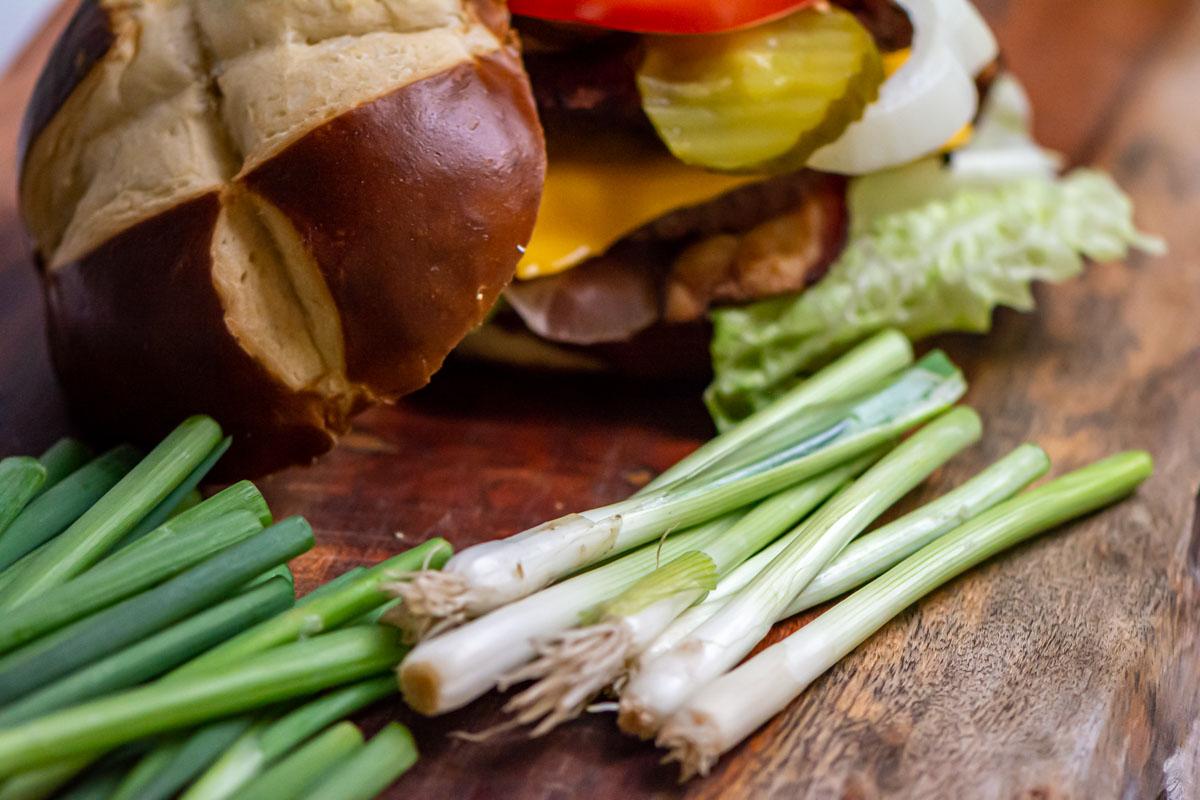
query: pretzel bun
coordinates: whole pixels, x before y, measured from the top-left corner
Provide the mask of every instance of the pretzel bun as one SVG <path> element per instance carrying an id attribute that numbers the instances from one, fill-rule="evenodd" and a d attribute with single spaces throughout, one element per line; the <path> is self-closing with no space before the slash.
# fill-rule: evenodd
<path id="1" fill-rule="evenodd" d="M 25 118 L 19 200 L 44 280 L 51 347 L 61 379 L 81 420 L 115 435 L 151 441 L 190 413 L 212 413 L 236 438 L 231 458 L 240 472 L 258 473 L 312 458 L 330 448 L 355 412 L 422 387 L 461 338 L 479 323 L 509 280 L 533 227 L 544 174 L 545 144 L 503 5 L 486 0 L 84 0 L 46 65 Z"/>

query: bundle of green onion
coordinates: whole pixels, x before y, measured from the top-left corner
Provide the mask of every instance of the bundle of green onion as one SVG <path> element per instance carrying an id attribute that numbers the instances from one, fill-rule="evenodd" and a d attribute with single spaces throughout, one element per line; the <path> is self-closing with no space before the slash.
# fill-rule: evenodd
<path id="1" fill-rule="evenodd" d="M 54 796 L 129 798 L 372 798 L 415 761 L 416 751 L 408 732 L 393 725 L 366 743 L 358 729 L 343 719 L 397 690 L 390 674 L 407 651 L 398 634 L 377 621 L 392 599 L 382 587 L 394 574 L 440 566 L 450 555 L 450 545 L 437 538 L 371 568 L 356 568 L 296 601 L 287 562 L 313 546 L 312 529 L 298 516 L 275 523 L 258 488 L 245 480 L 201 501 L 196 488 L 230 444 L 212 419 L 194 416 L 144 457 L 123 446 L 95 458 L 81 443 L 64 439 L 39 458 L 15 457 L 0 460 L 0 800 L 29 800 Z"/>
<path id="2" fill-rule="evenodd" d="M 711 441 L 627 500 L 558 519 L 511 537 L 465 549 L 438 571 L 419 572 L 389 587 L 404 603 L 384 617 L 420 641 L 399 667 L 399 682 L 408 705 L 425 714 L 440 714 L 461 707 L 492 689 L 527 683 L 507 704 L 512 725 L 531 725 L 535 737 L 579 714 L 606 688 L 617 692 L 620 728 L 668 748 L 687 776 L 706 772 L 718 757 L 784 707 L 812 681 L 906 607 L 950 578 L 1006 548 L 1127 496 L 1152 472 L 1152 461 L 1144 452 L 1123 453 L 1022 493 L 1051 466 L 1043 450 L 1027 443 L 949 493 L 887 524 L 866 532 L 893 505 L 959 452 L 980 438 L 983 424 L 972 409 L 953 406 L 967 390 L 963 376 L 943 354 L 935 351 L 913 364 L 911 344 L 899 333 L 886 331 L 795 387 L 787 396 Z M 791 637 L 738 667 L 776 621 L 858 589 Z"/>

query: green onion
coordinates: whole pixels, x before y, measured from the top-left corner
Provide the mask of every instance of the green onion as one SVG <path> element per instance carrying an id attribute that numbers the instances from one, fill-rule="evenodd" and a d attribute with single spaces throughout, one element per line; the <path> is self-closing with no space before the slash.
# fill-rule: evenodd
<path id="1" fill-rule="evenodd" d="M 120 649 L 226 597 L 264 570 L 305 552 L 313 543 L 312 530 L 302 518 L 293 517 L 249 539 L 226 549 L 156 587 L 71 624 L 0 659 L 0 703 L 7 703 L 80 667 Z"/>
<path id="2" fill-rule="evenodd" d="M 253 717 L 236 716 L 208 723 L 182 740 L 178 747 L 171 750 L 171 758 L 158 762 L 152 759 L 142 761 L 121 786 L 112 800 L 169 800 L 191 781 L 206 770 L 222 753 L 239 739 L 253 723 Z"/>
<path id="3" fill-rule="evenodd" d="M 397 723 L 391 723 L 384 728 L 364 746 L 356 751 L 326 774 L 318 783 L 316 787 L 304 795 L 304 800 L 371 800 L 381 793 L 416 762 L 418 755 L 412 736 L 405 727 Z"/>
<path id="4" fill-rule="evenodd" d="M 942 353 L 936 351 L 891 379 L 883 388 L 852 403 L 828 428 L 765 458 L 703 482 L 690 481 L 579 514 L 568 515 L 503 540 L 485 542 L 458 553 L 441 572 L 425 572 L 398 590 L 405 601 L 405 616 L 400 622 L 412 636 L 423 637 L 528 595 L 565 576 L 604 559 L 661 537 L 665 532 L 689 527 L 745 506 L 881 446 L 951 406 L 966 390 L 962 375 Z"/>
<path id="5" fill-rule="evenodd" d="M 685 703 L 663 728 L 658 744 L 671 750 L 669 758 L 680 761 L 684 777 L 708 771 L 716 759 L 785 707 L 812 682 L 900 612 L 947 581 L 1009 547 L 1125 497 L 1153 472 L 1153 461 L 1147 453 L 1127 452 L 1102 460 L 1000 504 L 926 546 L 863 587 L 795 633 L 709 684 Z"/>
<path id="6" fill-rule="evenodd" d="M 444 539 L 432 539 L 369 569 L 361 576 L 332 592 L 309 602 L 303 603 L 249 630 L 189 663 L 184 669 L 198 671 L 235 662 L 242 658 L 272 647 L 329 630 L 357 617 L 386 602 L 389 596 L 382 587 L 393 571 L 407 571 L 418 568 L 428 561 L 434 564 L 445 561 L 452 549 Z"/>
<path id="7" fill-rule="evenodd" d="M 41 800 L 52 797 L 57 790 L 69 782 L 86 765 L 63 764 L 47 769 L 20 774 L 0 784 L 0 800 Z"/>
<path id="8" fill-rule="evenodd" d="M 181 680 L 195 677 L 237 665 L 242 660 L 277 646 L 295 641 L 338 626 L 356 617 L 387 600 L 380 587 L 392 571 L 408 571 L 425 565 L 443 563 L 449 556 L 452 547 L 444 540 L 435 538 L 360 573 L 335 590 L 312 593 L 311 599 L 303 599 L 293 608 L 255 626 L 176 669 L 163 680 Z M 161 757 L 153 750 L 142 761 L 160 762 Z"/>
<path id="9" fill-rule="evenodd" d="M 178 515 L 191 509 L 200 504 L 204 499 L 203 494 L 197 489 L 193 489 L 182 497 L 179 502 L 171 512 L 169 519 L 177 517 Z"/>
<path id="10" fill-rule="evenodd" d="M 291 587 L 282 578 L 276 578 L 198 614 L 93 664 L 89 665 L 54 683 L 19 699 L 0 710 L 0 727 L 7 727 L 68 706 L 141 683 L 155 677 L 236 634 L 245 628 L 287 608 L 292 603 Z"/>
<path id="11" fill-rule="evenodd" d="M 560 723 L 579 715 L 595 695 L 624 675 L 629 663 L 677 617 L 714 587 L 718 579 L 804 518 L 808 513 L 873 462 L 877 454 L 858 459 L 772 497 L 744 515 L 720 537 L 675 558 L 638 580 L 621 594 L 604 602 L 596 611 L 594 623 L 550 637 L 536 644 L 538 658 L 506 676 L 499 684 L 502 689 L 518 681 L 536 681 L 504 706 L 524 726 L 540 720 L 531 736 L 541 736 Z"/>
<path id="12" fill-rule="evenodd" d="M 962 406 L 946 413 L 910 437 L 803 523 L 804 530 L 762 572 L 709 619 L 670 650 L 640 666 L 621 692 L 619 722 L 622 730 L 645 738 L 656 732 L 663 721 L 697 689 L 737 664 L 766 636 L 772 624 L 821 569 L 874 520 L 940 466 L 981 436 L 981 424 L 976 412 Z"/>
<path id="13" fill-rule="evenodd" d="M 362 627 L 343 630 L 273 649 L 234 666 L 189 677 L 165 678 L 154 683 L 46 715 L 27 723 L 0 731 L 0 777 L 73 757 L 86 755 L 149 736 L 280 702 L 379 674 L 399 663 L 405 651 L 397 634 L 383 627 Z"/>
<path id="14" fill-rule="evenodd" d="M 46 480 L 47 474 L 46 469 L 36 459 L 25 456 L 15 456 L 0 460 L 0 537 L 4 536 L 9 526 L 26 506 L 37 494 Z"/>
<path id="15" fill-rule="evenodd" d="M 344 572 L 331 580 L 316 587 L 311 591 L 297 600 L 297 606 L 305 605 L 339 590 L 348 584 L 362 577 L 367 572 L 367 568 L 360 566 L 356 566 Z M 446 558 L 448 558 L 448 549 Z"/>
<path id="16" fill-rule="evenodd" d="M 157 547 L 180 531 L 200 522 L 220 518 L 234 512 L 248 512 L 254 514 L 264 527 L 273 523 L 273 517 L 260 491 L 250 481 L 242 481 L 231 486 L 161 524 L 143 538 L 109 555 L 92 568 L 106 567 L 114 563 L 121 563 L 124 559 L 131 558 L 141 549 Z"/>
<path id="17" fill-rule="evenodd" d="M 153 781 L 156 776 L 171 766 L 181 754 L 187 741 L 199 737 L 171 737 L 157 744 L 150 752 L 146 754 L 131 768 L 117 787 L 110 800 L 131 800 L 138 797 L 145 788 Z M 226 730 L 225 726 L 221 726 L 220 730 Z"/>
<path id="18" fill-rule="evenodd" d="M 650 544 L 614 560 L 503 607 L 443 635 L 422 641 L 405 661 L 400 670 L 401 685 L 407 704 L 425 715 L 438 714 L 461 707 L 495 687 L 504 675 L 533 658 L 537 641 L 588 620 L 599 604 L 625 590 L 648 572 L 682 554 L 704 546 L 727 531 L 741 515 L 734 513 L 669 537 L 659 544 Z"/>
<path id="19" fill-rule="evenodd" d="M 7 586 L 0 597 L 0 610 L 11 608 L 60 585 L 97 562 L 196 467 L 220 440 L 221 432 L 215 421 L 206 417 L 192 417 L 177 428 L 128 474 L 64 532 L 50 542 L 46 549 Z"/>
<path id="20" fill-rule="evenodd" d="M 58 441 L 39 456 L 38 460 L 46 470 L 46 479 L 41 488 L 43 492 L 48 490 L 93 459 L 93 454 L 90 448 L 78 440 L 66 436 Z"/>
<path id="21" fill-rule="evenodd" d="M 789 391 L 775 402 L 700 447 L 690 455 L 662 473 L 641 490 L 643 494 L 690 477 L 744 449 L 777 428 L 802 409 L 836 400 L 844 400 L 866 392 L 887 376 L 911 364 L 913 360 L 912 345 L 903 334 L 893 330 L 881 332 Z"/>
<path id="22" fill-rule="evenodd" d="M 294 597 L 294 590 L 295 578 L 288 564 L 280 564 L 257 577 L 250 582 L 249 586 L 253 586 L 270 581 L 276 578 L 284 579 L 292 589 Z"/>
<path id="23" fill-rule="evenodd" d="M 32 551 L 61 533 L 81 516 L 122 478 L 137 462 L 137 452 L 131 447 L 118 447 L 93 460 L 43 491 L 23 510 L 0 539 L 0 570 L 4 570 Z"/>
<path id="24" fill-rule="evenodd" d="M 376 701 L 396 693 L 398 688 L 393 677 L 384 676 L 337 689 L 304 705 L 275 721 L 263 721 L 245 734 L 228 750 L 181 796 L 181 800 L 223 800 L 236 794 L 242 799 L 246 796 L 242 788 L 268 767 L 318 731 Z"/>
<path id="25" fill-rule="evenodd" d="M 179 574 L 221 551 L 250 538 L 262 530 L 258 518 L 247 512 L 236 512 L 223 517 L 185 526 L 174 536 L 156 546 L 127 551 L 73 579 L 34 601 L 13 608 L 0 623 L 0 653 L 7 653 L 19 646 L 157 585 Z"/>
<path id="26" fill-rule="evenodd" d="M 122 779 L 124 771 L 120 766 L 109 766 L 84 776 L 72 786 L 57 796 L 57 800 L 109 800 Z"/>
<path id="27" fill-rule="evenodd" d="M 200 463 L 122 539 L 117 544 L 113 549 L 118 551 L 139 540 L 176 514 L 176 511 L 197 488 L 201 482 L 230 447 L 233 438 L 227 436 L 216 444 Z"/>
<path id="28" fill-rule="evenodd" d="M 877 576 L 915 551 L 964 522 L 1012 496 L 1048 470 L 1049 460 L 1044 451 L 1035 445 L 1025 444 L 956 489 L 899 519 L 854 540 L 812 580 L 781 616 L 786 618 L 838 596 Z M 781 538 L 730 573 L 702 603 L 687 610 L 642 653 L 641 660 L 647 661 L 667 651 L 722 607 L 727 599 L 757 576 L 801 531 L 792 536 Z"/>
<path id="29" fill-rule="evenodd" d="M 174 670 L 161 680 L 166 683 L 193 678 L 213 669 L 226 668 L 236 665 L 238 661 L 282 642 L 293 641 L 299 636 L 294 619 L 284 614 L 250 629 L 251 636 L 240 636 L 228 641 L 237 643 L 233 648 L 222 645 Z M 270 521 L 270 513 L 261 495 L 253 484 L 243 481 L 224 490 L 176 519 L 204 514 L 206 506 L 215 514 L 248 507 L 259 509 L 261 520 Z M 26 772 L 11 780 L 10 784 L 48 787 L 47 794 L 52 793 L 104 753 L 102 749 L 67 759 L 62 763 Z M 136 767 L 147 764 L 147 772 L 151 777 L 165 764 L 171 762 L 184 740 L 172 740 L 148 754 Z M 425 545 L 436 555 L 449 546 L 444 540 L 435 539 Z M 149 546 L 155 533 L 126 550 L 131 553 L 135 548 Z"/>
<path id="30" fill-rule="evenodd" d="M 358 728 L 349 722 L 343 722 L 330 728 L 259 776 L 238 792 L 238 800 L 296 800 L 316 784 L 318 780 L 363 747 L 363 737 Z"/>

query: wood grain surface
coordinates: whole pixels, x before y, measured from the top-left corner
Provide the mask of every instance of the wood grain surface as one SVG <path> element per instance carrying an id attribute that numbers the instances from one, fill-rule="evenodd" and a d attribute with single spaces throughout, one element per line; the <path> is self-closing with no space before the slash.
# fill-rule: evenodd
<path id="1" fill-rule="evenodd" d="M 481 746 L 445 735 L 497 722 L 501 699 L 493 695 L 446 719 L 416 720 L 395 702 L 372 721 L 398 715 L 413 726 L 424 757 L 390 794 L 397 798 L 620 798 L 643 797 L 1197 798 L 1200 794 L 1200 538 L 1194 507 L 1200 460 L 1200 4 L 1186 0 L 987 0 L 980 4 L 999 34 L 1008 64 L 1025 82 L 1034 100 L 1040 139 L 1078 163 L 1094 163 L 1111 171 L 1135 198 L 1141 225 L 1168 238 L 1170 256 L 1091 268 L 1085 278 L 1041 293 L 1037 315 L 1000 314 L 992 336 L 942 339 L 973 383 L 968 399 L 985 417 L 986 441 L 935 476 L 910 504 L 945 490 L 1025 439 L 1046 446 L 1061 471 L 1124 447 L 1152 450 L 1159 470 L 1134 500 L 996 559 L 937 592 L 898 618 L 721 763 L 713 775 L 680 788 L 651 748 L 620 737 L 608 716 L 578 721 L 532 743 L 514 735 Z M 262 484 L 278 515 L 303 513 L 313 522 L 322 544 L 295 565 L 304 588 L 347 567 L 440 534 L 462 545 L 515 531 L 558 513 L 616 499 L 709 434 L 696 387 L 523 377 L 457 365 L 400 407 L 370 412 L 337 450 L 314 467 L 278 474 Z M 34 452 L 68 429 L 42 340 L 40 299 L 14 208 L 14 146 L 20 111 L 60 16 L 0 84 L 0 452 Z M 799 623 L 779 625 L 778 637 Z"/>

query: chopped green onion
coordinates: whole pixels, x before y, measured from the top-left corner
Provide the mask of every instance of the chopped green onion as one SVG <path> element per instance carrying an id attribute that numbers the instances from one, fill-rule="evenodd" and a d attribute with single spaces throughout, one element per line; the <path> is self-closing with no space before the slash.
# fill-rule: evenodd
<path id="1" fill-rule="evenodd" d="M 123 538 L 117 544 L 113 549 L 120 550 L 139 540 L 175 515 L 187 498 L 197 491 L 199 485 L 229 448 L 233 439 L 227 436 L 216 444 L 203 460 L 153 509 Z"/>
<path id="2" fill-rule="evenodd" d="M 891 329 L 872 337 L 794 388 L 765 408 L 700 447 L 690 455 L 662 473 L 643 488 L 641 495 L 689 477 L 727 458 L 767 435 L 802 409 L 824 403 L 852 398 L 869 390 L 887 376 L 911 364 L 913 360 L 912 345 L 904 335 Z"/>
<path id="3" fill-rule="evenodd" d="M 366 744 L 323 776 L 314 789 L 303 795 L 304 800 L 371 800 L 381 793 L 415 763 L 418 756 L 416 746 L 409 731 L 398 723 L 390 723 Z"/>
<path id="4" fill-rule="evenodd" d="M 629 663 L 681 613 L 703 597 L 715 584 L 718 577 L 728 572 L 799 521 L 852 478 L 870 466 L 878 454 L 870 454 L 767 499 L 738 520 L 728 531 L 711 541 L 664 564 L 597 608 L 592 624 L 556 635 L 537 643 L 538 658 L 504 678 L 501 687 L 532 679 L 533 685 L 512 698 L 505 707 L 524 726 L 539 721 L 531 736 L 541 736 L 562 722 L 579 715 L 596 694 L 622 677 Z"/>
<path id="5" fill-rule="evenodd" d="M 400 684 L 408 705 L 426 715 L 443 713 L 465 705 L 495 687 L 505 674 L 533 658 L 537 641 L 585 621 L 599 604 L 623 591 L 660 564 L 698 548 L 726 532 L 741 515 L 734 513 L 646 546 L 492 612 L 440 636 L 422 641 L 400 667 Z"/>
<path id="6" fill-rule="evenodd" d="M 314 738 L 292 754 L 261 774 L 238 792 L 238 800 L 294 800 L 303 796 L 305 791 L 314 786 L 320 778 L 363 746 L 363 737 L 358 728 L 349 722 L 343 722 L 330 728 Z M 193 800 L 190 791 L 184 798 Z"/>
<path id="7" fill-rule="evenodd" d="M 182 796 L 180 800 L 223 800 L 236 794 L 242 800 L 246 797 L 250 787 L 242 788 L 252 781 L 268 766 L 274 774 L 273 764 L 311 736 L 327 726 L 399 690 L 396 681 L 389 675 L 340 688 L 307 703 L 277 720 L 263 722 L 247 733 L 218 759 Z"/>
<path id="8" fill-rule="evenodd" d="M 779 616 L 822 568 L 868 525 L 945 462 L 981 436 L 981 423 L 977 414 L 969 408 L 960 407 L 947 412 L 905 441 L 849 486 L 838 493 L 803 524 L 804 530 L 755 578 L 713 616 L 666 653 L 641 665 L 621 692 L 619 722 L 623 731 L 645 737 L 655 734 L 663 721 L 700 687 L 739 663 L 766 635 Z"/>
<path id="9" fill-rule="evenodd" d="M 579 514 L 568 515 L 503 540 L 485 542 L 458 553 L 441 572 L 430 572 L 398 589 L 405 602 L 405 617 L 401 622 L 412 637 L 425 636 L 528 595 L 565 576 L 604 559 L 661 537 L 664 533 L 700 523 L 745 506 L 881 446 L 951 406 L 966 390 L 962 375 L 942 353 L 935 351 L 890 380 L 883 388 L 850 404 L 838 420 L 824 430 L 752 464 L 721 474 L 707 482 L 687 482 Z"/>
<path id="10" fill-rule="evenodd" d="M 717 759 L 787 705 L 811 683 L 899 613 L 945 582 L 1015 544 L 1121 499 L 1135 490 L 1153 471 L 1153 461 L 1145 452 L 1127 452 L 1107 458 L 1004 502 L 922 548 L 790 636 L 707 685 L 684 704 L 664 726 L 658 744 L 671 749 L 670 758 L 680 761 L 684 777 L 706 773 Z"/>
<path id="11" fill-rule="evenodd" d="M 229 668 L 212 670 L 186 678 L 170 678 L 53 713 L 0 732 L 0 776 L 10 776 L 18 772 L 102 750 L 150 736 L 302 696 L 385 672 L 399 663 L 405 652 L 397 633 L 379 626 L 362 627 L 333 632 L 308 640 L 278 647 Z"/>
<path id="12" fill-rule="evenodd" d="M 292 603 L 291 587 L 279 578 L 246 591 L 95 663 L 87 666 L 38 691 L 26 695 L 0 710 L 0 727 L 7 727 L 68 706 L 141 683 L 155 677 L 236 634 L 245 628 L 287 608 Z"/>
<path id="13" fill-rule="evenodd" d="M 0 537 L 4 536 L 9 526 L 38 493 L 46 480 L 47 474 L 46 469 L 35 459 L 24 455 L 0 459 Z"/>
<path id="14" fill-rule="evenodd" d="M 313 543 L 311 527 L 301 518 L 294 517 L 224 550 L 156 587 L 71 624 L 0 659 L 0 704 L 7 703 L 80 667 L 131 644 L 225 598 L 264 570 L 305 552 Z"/>
<path id="15" fill-rule="evenodd" d="M 819 573 L 783 613 L 781 618 L 786 618 L 838 596 L 878 575 L 915 551 L 964 522 L 1012 496 L 1048 470 L 1049 460 L 1044 451 L 1035 445 L 1025 444 L 956 489 L 907 515 L 853 541 Z M 687 610 L 664 631 L 640 657 L 645 662 L 669 649 L 719 610 L 730 596 L 750 582 L 792 541 L 794 537 L 783 537 L 725 577 L 704 602 Z"/>
<path id="16" fill-rule="evenodd" d="M 58 586 L 87 569 L 98 561 L 149 512 L 168 495 L 209 453 L 221 438 L 220 428 L 211 418 L 193 417 L 183 423 L 62 534 L 54 538 L 34 562 L 28 565 L 0 595 L 0 610 L 6 610 Z"/>
<path id="17" fill-rule="evenodd" d="M 137 462 L 138 454 L 132 447 L 118 447 L 97 458 L 58 481 L 51 487 L 42 491 L 19 515 L 0 539 L 0 570 L 4 570 L 32 551 L 61 533 L 84 513 L 119 481 Z"/>
<path id="18" fill-rule="evenodd" d="M 262 530 L 258 518 L 247 512 L 236 512 L 223 517 L 183 526 L 176 535 L 158 545 L 125 552 L 70 580 L 37 600 L 20 605 L 9 611 L 0 626 L 0 653 L 6 653 L 26 643 L 137 594 L 179 574 L 223 550 L 250 538 Z"/>
<path id="19" fill-rule="evenodd" d="M 59 440 L 39 456 L 38 460 L 46 470 L 46 479 L 41 488 L 42 493 L 48 490 L 93 459 L 93 454 L 90 448 L 76 439 L 66 437 Z"/>

